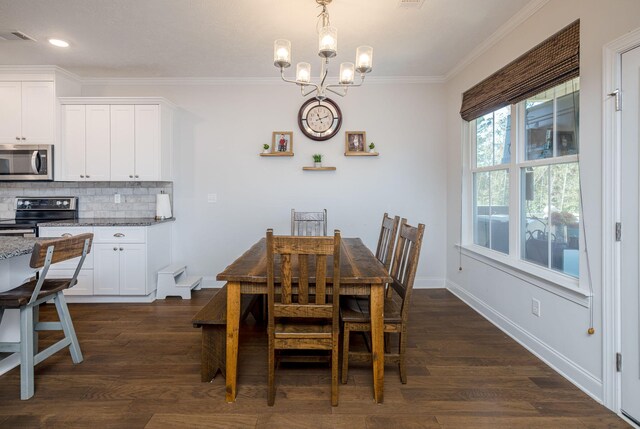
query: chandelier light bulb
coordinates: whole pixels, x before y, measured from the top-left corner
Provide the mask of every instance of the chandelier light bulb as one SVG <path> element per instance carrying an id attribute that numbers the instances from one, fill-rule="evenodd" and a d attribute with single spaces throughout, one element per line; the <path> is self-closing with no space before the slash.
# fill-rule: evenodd
<path id="1" fill-rule="evenodd" d="M 319 35 L 319 56 L 326 58 L 334 57 L 337 53 L 337 28 L 329 26 L 325 26 L 320 30 Z"/>
<path id="2" fill-rule="evenodd" d="M 349 62 L 344 62 L 346 63 L 341 63 L 340 68 L 340 75 L 339 84 L 352 84 L 354 81 L 354 64 Z"/>
<path id="3" fill-rule="evenodd" d="M 361 73 L 369 73 L 372 69 L 373 48 L 369 46 L 361 46 L 357 48 L 356 57 L 356 69 Z"/>
<path id="4" fill-rule="evenodd" d="M 291 44 L 289 40 L 283 39 L 277 39 L 274 43 L 274 66 L 284 68 L 291 66 Z"/>
<path id="5" fill-rule="evenodd" d="M 311 72 L 311 67 L 310 63 L 302 62 L 297 64 L 296 71 L 296 81 L 300 82 L 301 83 L 308 83 L 310 82 Z"/>

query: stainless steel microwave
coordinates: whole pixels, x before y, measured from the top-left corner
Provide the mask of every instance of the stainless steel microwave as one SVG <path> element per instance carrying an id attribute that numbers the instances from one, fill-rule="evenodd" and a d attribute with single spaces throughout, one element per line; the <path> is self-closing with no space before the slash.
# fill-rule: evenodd
<path id="1" fill-rule="evenodd" d="M 53 180 L 53 145 L 17 145 L 5 144 L 0 146 L 0 181 L 29 181 L 33 180 L 42 181 L 49 181 Z"/>

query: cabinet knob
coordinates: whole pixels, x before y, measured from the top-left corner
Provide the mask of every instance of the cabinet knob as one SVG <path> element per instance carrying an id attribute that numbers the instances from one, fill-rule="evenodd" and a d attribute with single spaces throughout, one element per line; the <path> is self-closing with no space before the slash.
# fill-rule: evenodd
<path id="1" fill-rule="evenodd" d="M 16 136 L 16 140 L 18 140 L 19 142 L 20 138 L 21 137 Z"/>
<path id="2" fill-rule="evenodd" d="M 90 176 L 88 175 L 86 175 L 86 178 L 90 178 Z"/>
<path id="3" fill-rule="evenodd" d="M 26 140 L 26 138 L 24 137 L 22 137 L 21 140 Z"/>
<path id="4" fill-rule="evenodd" d="M 121 233 L 117 233 L 112 236 L 116 237 L 125 237 L 125 234 Z"/>
<path id="5" fill-rule="evenodd" d="M 135 175 L 135 178 L 139 178 L 139 175 Z"/>
<path id="6" fill-rule="evenodd" d="M 133 175 L 129 175 L 129 178 L 133 178 L 134 176 Z"/>
<path id="7" fill-rule="evenodd" d="M 80 175 L 80 178 L 84 178 L 85 176 L 84 175 Z"/>
<path id="8" fill-rule="evenodd" d="M 125 250 L 121 247 L 118 249 L 121 251 Z"/>
<path id="9" fill-rule="evenodd" d="M 115 251 L 119 250 L 115 247 L 112 249 Z"/>

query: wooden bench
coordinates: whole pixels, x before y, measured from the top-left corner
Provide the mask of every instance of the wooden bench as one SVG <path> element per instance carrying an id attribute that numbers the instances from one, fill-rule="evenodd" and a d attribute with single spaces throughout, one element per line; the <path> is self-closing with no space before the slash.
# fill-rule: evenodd
<path id="1" fill-rule="evenodd" d="M 193 328 L 202 328 L 201 373 L 201 382 L 207 382 L 213 381 L 219 370 L 225 378 L 226 358 L 226 314 L 227 286 L 225 285 L 192 319 Z M 250 312 L 259 323 L 263 320 L 262 295 L 243 295 L 241 305 L 241 320 L 245 320 Z"/>

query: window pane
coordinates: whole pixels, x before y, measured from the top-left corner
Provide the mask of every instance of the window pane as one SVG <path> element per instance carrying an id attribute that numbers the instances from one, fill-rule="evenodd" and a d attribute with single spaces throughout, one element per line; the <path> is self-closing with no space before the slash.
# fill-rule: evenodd
<path id="1" fill-rule="evenodd" d="M 547 158 L 553 156 L 553 89 L 552 89 L 525 101 L 525 159 L 529 160 Z"/>
<path id="2" fill-rule="evenodd" d="M 550 219 L 552 247 L 551 245 L 552 259 L 551 268 L 573 276 L 577 277 L 579 272 L 579 216 L 580 210 L 579 172 L 577 163 L 569 163 L 565 164 L 558 164 L 551 166 L 551 208 Z"/>
<path id="3" fill-rule="evenodd" d="M 522 254 L 523 259 L 543 266 L 548 267 L 549 242 L 548 225 L 549 197 L 549 166 L 540 166 L 538 167 L 528 167 L 522 169 L 521 177 L 522 189 L 521 193 L 524 198 L 522 201 L 523 238 L 522 236 L 523 250 Z"/>
<path id="4" fill-rule="evenodd" d="M 529 167 L 522 169 L 523 199 L 523 259 L 578 278 L 579 270 L 579 226 L 580 200 L 578 163 L 567 163 L 547 166 Z M 549 261 L 549 252 L 551 252 L 551 261 Z"/>
<path id="5" fill-rule="evenodd" d="M 483 167 L 497 165 L 510 162 L 510 136 L 511 122 L 510 118 L 511 106 L 507 106 L 496 111 L 488 114 L 476 119 L 476 167 Z"/>
<path id="6" fill-rule="evenodd" d="M 579 112 L 579 94 L 577 91 L 558 98 L 557 103 L 556 134 L 557 156 L 573 155 L 578 153 L 578 144 L 576 132 L 578 124 L 577 120 Z"/>
<path id="7" fill-rule="evenodd" d="M 509 250 L 509 179 L 508 170 L 500 170 L 490 172 L 491 201 L 490 224 L 490 248 L 508 254 Z"/>
<path id="8" fill-rule="evenodd" d="M 474 173 L 474 243 L 478 245 L 505 253 L 509 252 L 509 179 L 508 170 L 500 170 L 496 171 Z"/>

